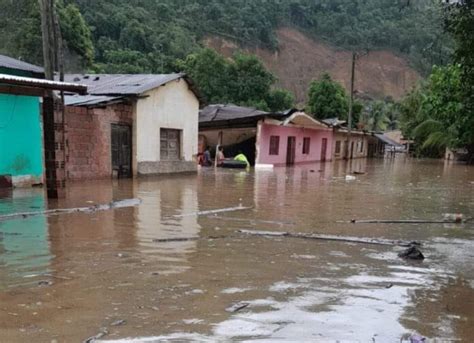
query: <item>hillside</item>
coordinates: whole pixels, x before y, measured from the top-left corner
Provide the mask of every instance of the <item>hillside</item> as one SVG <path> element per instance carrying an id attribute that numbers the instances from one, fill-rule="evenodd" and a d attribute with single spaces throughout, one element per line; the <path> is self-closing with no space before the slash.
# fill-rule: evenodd
<path id="1" fill-rule="evenodd" d="M 305 102 L 309 84 L 313 79 L 317 78 L 324 72 L 329 72 L 333 78 L 349 89 L 350 87 L 351 52 L 343 49 L 339 49 L 326 43 L 314 40 L 299 31 L 289 28 L 282 28 L 277 31 L 278 43 L 278 50 L 274 51 L 263 48 L 243 48 L 243 50 L 255 54 L 261 58 L 266 66 L 279 78 L 279 86 L 294 92 L 298 103 Z M 410 67 L 406 58 L 400 57 L 387 50 L 376 50 L 370 52 L 358 62 L 356 76 L 356 89 L 359 97 L 368 97 L 381 98 L 388 96 L 398 99 L 404 95 L 421 77 L 417 71 Z M 215 36 L 205 38 L 205 44 L 228 57 L 232 56 L 237 50 L 242 49 L 235 42 Z"/>
<path id="2" fill-rule="evenodd" d="M 348 85 L 349 51 L 370 49 L 371 54 L 360 61 L 358 90 L 379 97 L 389 94 L 398 99 L 420 75 L 428 75 L 433 64 L 443 65 L 449 61 L 452 43 L 443 32 L 441 11 L 438 0 L 290 0 L 268 1 L 228 0 L 56 0 L 62 30 L 68 49 L 68 70 L 76 72 L 82 71 L 110 73 L 157 73 L 177 71 L 177 61 L 199 50 L 203 42 L 228 55 L 237 48 L 236 42 L 247 51 L 255 52 L 280 79 L 281 85 L 294 91 L 299 101 L 304 100 L 304 89 L 312 78 L 327 70 L 338 80 Z M 33 63 L 42 64 L 41 36 L 38 0 L 0 0 L 0 52 Z"/>

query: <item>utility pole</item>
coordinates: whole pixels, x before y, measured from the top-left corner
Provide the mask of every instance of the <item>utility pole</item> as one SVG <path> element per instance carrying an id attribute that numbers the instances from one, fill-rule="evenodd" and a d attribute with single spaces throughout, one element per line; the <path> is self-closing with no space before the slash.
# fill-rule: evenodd
<path id="1" fill-rule="evenodd" d="M 66 174 L 66 154 L 64 103 L 64 96 L 61 92 L 61 101 L 55 101 L 55 96 L 53 92 L 49 90 L 43 98 L 42 110 L 43 120 L 44 154 L 46 171 L 45 174 L 48 198 L 59 198 L 65 196 Z M 62 40 L 59 22 L 56 11 L 55 4 L 55 0 L 39 0 L 41 16 L 41 26 L 43 42 L 43 53 L 45 76 L 47 80 L 54 80 L 54 72 L 59 69 L 61 73 L 61 81 L 64 77 L 63 64 Z"/>
<path id="2" fill-rule="evenodd" d="M 368 51 L 362 54 L 354 52 L 352 54 L 351 73 L 350 96 L 349 106 L 348 123 L 348 131 L 346 149 L 345 153 L 346 155 L 346 159 L 352 159 L 352 155 L 353 153 L 351 145 L 352 126 L 353 120 L 353 110 L 355 87 L 355 74 L 356 62 L 361 58 L 369 53 Z"/>
<path id="3" fill-rule="evenodd" d="M 354 51 L 352 54 L 351 76 L 350 93 L 349 109 L 348 120 L 348 131 L 346 149 L 346 155 L 347 159 L 352 159 L 352 151 L 351 142 L 353 114 L 354 89 L 355 77 L 355 69 L 357 57 L 357 55 Z"/>

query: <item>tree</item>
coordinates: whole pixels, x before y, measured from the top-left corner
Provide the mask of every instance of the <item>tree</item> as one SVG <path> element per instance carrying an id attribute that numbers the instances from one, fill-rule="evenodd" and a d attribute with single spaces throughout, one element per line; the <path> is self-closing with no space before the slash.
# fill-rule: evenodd
<path id="1" fill-rule="evenodd" d="M 339 84 L 331 79 L 330 74 L 324 73 L 320 79 L 312 82 L 310 86 L 309 93 L 308 110 L 315 118 L 320 119 L 332 118 L 347 119 L 349 107 L 347 95 L 343 87 Z"/>
<path id="2" fill-rule="evenodd" d="M 242 104 L 248 104 L 257 103 L 262 100 L 265 100 L 269 93 L 272 85 L 276 80 L 272 73 L 266 70 L 262 62 L 254 55 L 250 55 L 239 53 L 234 56 L 234 61 L 229 66 L 229 86 L 230 98 L 237 103 Z"/>
<path id="3" fill-rule="evenodd" d="M 67 44 L 68 48 L 75 52 L 82 58 L 85 63 L 85 66 L 91 66 L 94 58 L 94 47 L 92 41 L 91 32 L 84 19 L 78 7 L 72 3 L 63 8 L 59 8 L 58 12 L 60 20 L 60 24 L 63 37 Z"/>
<path id="4" fill-rule="evenodd" d="M 190 55 L 183 60 L 177 61 L 177 69 L 186 73 L 196 82 L 200 91 L 209 103 L 223 103 L 232 101 L 229 89 L 228 75 L 229 71 L 229 62 L 215 51 L 211 49 L 203 49 Z"/>
<path id="5" fill-rule="evenodd" d="M 183 60 L 179 60 L 176 65 L 179 70 L 188 74 L 196 83 L 201 92 L 206 98 L 208 103 L 233 103 L 237 105 L 248 106 L 267 111 L 277 111 L 286 109 L 292 106 L 294 101 L 293 95 L 287 91 L 283 90 L 272 90 L 271 88 L 276 79 L 264 66 L 262 62 L 255 56 L 251 55 L 239 54 L 235 55 L 233 60 L 225 58 L 212 49 L 202 49 L 196 53 L 190 55 Z"/>
<path id="6" fill-rule="evenodd" d="M 293 94 L 286 90 L 282 89 L 274 89 L 268 94 L 266 98 L 266 102 L 268 106 L 270 111 L 275 112 L 287 110 L 293 108 L 295 99 Z"/>
<path id="7" fill-rule="evenodd" d="M 461 71 L 459 65 L 451 65 L 444 67 L 435 67 L 428 80 L 408 95 L 402 102 L 400 106 L 402 125 L 405 136 L 415 139 L 418 146 L 417 150 L 420 155 L 437 157 L 442 155 L 445 148 L 460 148 L 466 146 L 465 135 L 465 112 L 463 102 L 463 87 L 461 81 Z"/>
<path id="8" fill-rule="evenodd" d="M 455 43 L 455 49 L 454 58 L 459 67 L 460 96 L 461 98 L 462 108 L 458 114 L 458 120 L 457 133 L 460 135 L 455 145 L 460 145 L 466 147 L 468 151 L 470 164 L 474 163 L 474 41 L 473 37 L 474 19 L 474 0 L 463 0 L 460 4 L 448 5 L 445 17 L 445 29 L 453 36 Z"/>

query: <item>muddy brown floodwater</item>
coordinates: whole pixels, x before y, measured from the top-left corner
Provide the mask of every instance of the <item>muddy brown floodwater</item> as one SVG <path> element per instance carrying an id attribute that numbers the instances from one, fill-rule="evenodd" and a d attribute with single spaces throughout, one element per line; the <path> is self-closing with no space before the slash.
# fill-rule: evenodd
<path id="1" fill-rule="evenodd" d="M 324 341 L 399 342 L 415 332 L 430 339 L 472 342 L 474 338 L 474 223 L 455 225 L 433 224 L 353 224 L 342 222 L 356 219 L 441 219 L 443 213 L 462 213 L 467 217 L 474 217 L 474 168 L 460 165 L 400 160 L 353 161 L 351 165 L 339 162 L 263 171 L 201 170 L 198 175 L 139 180 L 89 182 L 71 185 L 66 200 L 48 203 L 41 191 L 17 190 L 0 198 L 0 215 L 58 208 L 85 207 L 123 199 L 140 198 L 141 205 L 102 211 L 19 218 L 0 221 L 0 342 L 79 342 L 103 332 L 101 340 L 126 342 L 189 341 Z M 273 237 L 248 236 L 238 233 L 242 229 L 326 234 L 386 239 L 420 240 L 426 259 L 422 262 L 408 262 L 397 257 L 400 247 Z M 199 215 L 195 212 L 240 206 L 252 207 L 246 210 Z M 345 175 L 353 170 L 366 172 L 347 182 Z"/>

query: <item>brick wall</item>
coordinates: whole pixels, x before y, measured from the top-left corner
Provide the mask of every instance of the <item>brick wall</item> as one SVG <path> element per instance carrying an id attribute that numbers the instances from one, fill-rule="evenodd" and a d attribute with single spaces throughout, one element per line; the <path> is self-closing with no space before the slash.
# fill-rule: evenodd
<path id="1" fill-rule="evenodd" d="M 111 105 L 104 108 L 66 107 L 67 150 L 67 175 L 69 180 L 78 180 L 108 178 L 112 176 L 111 157 L 111 124 L 126 124 L 132 126 L 133 122 L 133 111 L 131 105 L 121 104 Z"/>

